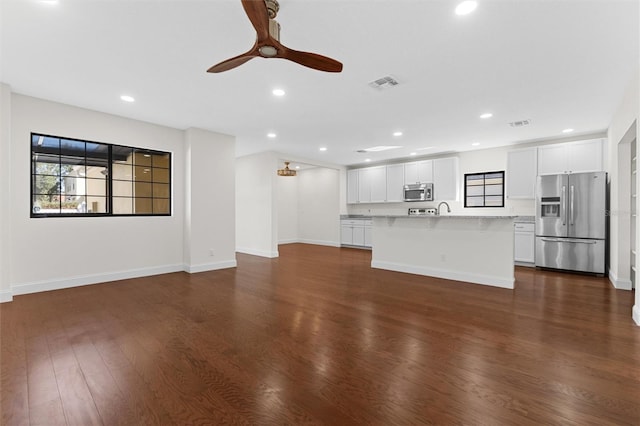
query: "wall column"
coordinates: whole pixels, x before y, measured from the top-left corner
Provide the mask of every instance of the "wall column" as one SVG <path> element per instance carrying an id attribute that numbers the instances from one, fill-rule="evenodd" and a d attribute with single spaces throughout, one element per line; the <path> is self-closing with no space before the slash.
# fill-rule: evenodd
<path id="1" fill-rule="evenodd" d="M 12 293 L 10 285 L 11 245 L 11 209 L 10 211 L 11 190 L 11 90 L 9 86 L 0 82 L 0 302 L 7 302 L 12 300 Z"/>
<path id="2" fill-rule="evenodd" d="M 194 128 L 185 130 L 185 212 L 184 235 L 184 262 L 186 271 L 192 273 L 232 267 L 236 267 L 235 250 L 235 141 L 234 137 Z"/>

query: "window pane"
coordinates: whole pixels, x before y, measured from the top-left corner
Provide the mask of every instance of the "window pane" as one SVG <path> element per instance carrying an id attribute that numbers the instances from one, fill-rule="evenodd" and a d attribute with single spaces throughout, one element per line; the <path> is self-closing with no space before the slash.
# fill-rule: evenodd
<path id="1" fill-rule="evenodd" d="M 488 195 L 502 195 L 502 185 L 487 185 L 485 188 L 485 194 Z"/>
<path id="2" fill-rule="evenodd" d="M 113 163 L 122 163 L 133 164 L 133 148 L 120 146 L 113 146 L 112 149 Z"/>
<path id="3" fill-rule="evenodd" d="M 136 182 L 134 186 L 135 193 L 133 194 L 137 197 L 152 197 L 152 184 L 150 183 Z"/>
<path id="4" fill-rule="evenodd" d="M 86 195 L 99 196 L 105 197 L 107 193 L 107 183 L 106 179 L 86 179 Z"/>
<path id="5" fill-rule="evenodd" d="M 170 212 L 170 200 L 166 199 L 154 199 L 153 202 L 153 213 L 156 214 L 169 214 Z"/>
<path id="6" fill-rule="evenodd" d="M 126 164 L 113 164 L 112 169 L 113 179 L 126 180 L 133 180 L 133 170 L 132 165 Z"/>
<path id="7" fill-rule="evenodd" d="M 156 198 L 169 198 L 170 190 L 170 188 L 168 184 L 160 184 L 154 183 L 153 186 L 153 197 Z"/>
<path id="8" fill-rule="evenodd" d="M 86 177 L 88 178 L 101 179 L 105 180 L 107 179 L 108 171 L 106 167 L 94 166 L 88 166 L 86 172 Z"/>
<path id="9" fill-rule="evenodd" d="M 61 173 L 63 176 L 68 175 L 78 175 L 78 171 L 80 170 L 84 171 L 85 157 L 72 157 L 60 156 L 61 168 Z"/>
<path id="10" fill-rule="evenodd" d="M 61 194 L 67 197 L 73 197 L 77 195 L 85 195 L 85 178 L 69 177 L 64 177 L 62 180 Z"/>
<path id="11" fill-rule="evenodd" d="M 471 186 L 467 188 L 467 195 L 470 196 L 480 196 L 484 195 L 484 187 L 482 186 Z"/>
<path id="12" fill-rule="evenodd" d="M 145 151 L 136 150 L 134 154 L 134 164 L 137 166 L 146 166 L 150 167 L 152 164 L 152 160 L 151 155 L 149 152 Z"/>
<path id="13" fill-rule="evenodd" d="M 479 207 L 484 206 L 484 197 L 467 197 L 466 200 L 466 205 L 470 207 Z"/>
<path id="14" fill-rule="evenodd" d="M 130 197 L 133 196 L 133 181 L 125 181 L 113 180 L 112 186 L 113 192 L 114 197 L 126 196 Z"/>
<path id="15" fill-rule="evenodd" d="M 87 213 L 106 213 L 107 211 L 106 207 L 107 205 L 106 201 L 106 197 L 102 197 L 88 196 L 87 199 Z"/>
<path id="16" fill-rule="evenodd" d="M 60 154 L 64 156 L 74 156 L 85 157 L 85 142 L 77 141 L 73 140 L 61 139 L 60 142 Z"/>
<path id="17" fill-rule="evenodd" d="M 150 198 L 135 198 L 134 205 L 135 205 L 135 209 L 134 213 L 137 214 L 151 214 L 152 212 L 152 199 Z"/>
<path id="18" fill-rule="evenodd" d="M 32 151 L 35 152 L 42 153 L 59 154 L 60 140 L 59 138 L 50 137 L 38 135 L 32 135 Z"/>
<path id="19" fill-rule="evenodd" d="M 154 182 L 169 183 L 169 178 L 170 176 L 169 169 L 163 169 L 153 168 L 152 171 L 152 177 Z"/>
<path id="20" fill-rule="evenodd" d="M 502 196 L 490 196 L 485 198 L 485 205 L 488 206 L 502 207 L 503 205 L 503 201 Z"/>
<path id="21" fill-rule="evenodd" d="M 154 154 L 152 157 L 152 162 L 154 167 L 156 167 L 169 168 L 170 158 L 170 154 L 166 153 L 168 154 Z"/>
<path id="22" fill-rule="evenodd" d="M 60 194 L 60 187 L 59 178 L 55 176 L 35 175 L 34 178 L 33 190 L 35 194 L 45 194 L 50 196 L 54 196 Z"/>
<path id="23" fill-rule="evenodd" d="M 34 154 L 34 173 L 39 174 L 58 176 L 60 173 L 59 156 L 54 156 L 39 154 Z"/>
<path id="24" fill-rule="evenodd" d="M 113 214 L 133 214 L 133 198 L 117 197 L 113 197 Z"/>
<path id="25" fill-rule="evenodd" d="M 135 176 L 134 180 L 139 181 L 151 182 L 152 180 L 152 174 L 151 169 L 150 167 L 140 166 L 135 166 L 134 175 Z"/>

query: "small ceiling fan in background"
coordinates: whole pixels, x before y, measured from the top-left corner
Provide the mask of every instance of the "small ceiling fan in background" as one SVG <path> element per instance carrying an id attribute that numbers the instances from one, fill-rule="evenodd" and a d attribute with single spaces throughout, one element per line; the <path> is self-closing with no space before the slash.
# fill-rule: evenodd
<path id="1" fill-rule="evenodd" d="M 342 72 L 343 64 L 335 60 L 318 54 L 293 50 L 280 43 L 280 25 L 275 20 L 279 7 L 277 0 L 242 0 L 242 4 L 248 17 L 256 31 L 257 37 L 254 46 L 247 52 L 219 63 L 208 69 L 208 73 L 219 73 L 235 68 L 256 57 L 286 59 L 307 67 L 326 72 Z"/>

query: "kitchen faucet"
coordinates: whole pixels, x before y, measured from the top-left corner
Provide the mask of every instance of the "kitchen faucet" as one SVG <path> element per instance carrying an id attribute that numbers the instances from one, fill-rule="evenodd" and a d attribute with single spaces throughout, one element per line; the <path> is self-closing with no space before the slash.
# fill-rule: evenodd
<path id="1" fill-rule="evenodd" d="M 443 204 L 446 205 L 448 214 L 449 213 L 451 213 L 451 210 L 449 204 L 447 202 L 441 201 L 443 202 L 440 202 L 437 208 L 437 215 L 440 215 L 440 208 Z"/>

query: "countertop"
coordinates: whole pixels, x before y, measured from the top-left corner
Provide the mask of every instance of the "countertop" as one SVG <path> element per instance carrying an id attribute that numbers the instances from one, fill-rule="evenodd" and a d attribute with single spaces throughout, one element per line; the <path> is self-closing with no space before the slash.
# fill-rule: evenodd
<path id="1" fill-rule="evenodd" d="M 518 223 L 535 223 L 535 216 L 501 215 L 469 215 L 453 214 L 431 215 L 406 215 L 340 215 L 340 219 L 357 219 L 370 220 L 374 218 L 409 218 L 414 219 L 435 218 L 439 219 L 444 218 L 469 219 L 511 219 Z"/>

